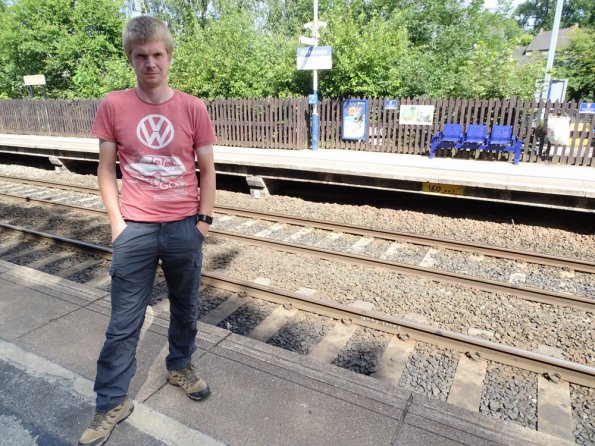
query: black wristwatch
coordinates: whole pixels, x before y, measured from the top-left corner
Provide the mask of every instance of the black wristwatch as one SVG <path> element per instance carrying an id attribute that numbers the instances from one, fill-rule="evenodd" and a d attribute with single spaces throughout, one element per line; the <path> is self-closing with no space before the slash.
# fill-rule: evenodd
<path id="1" fill-rule="evenodd" d="M 206 223 L 210 225 L 213 221 L 213 218 L 210 216 L 203 214 L 198 214 L 197 220 L 200 222 L 201 221 Z"/>

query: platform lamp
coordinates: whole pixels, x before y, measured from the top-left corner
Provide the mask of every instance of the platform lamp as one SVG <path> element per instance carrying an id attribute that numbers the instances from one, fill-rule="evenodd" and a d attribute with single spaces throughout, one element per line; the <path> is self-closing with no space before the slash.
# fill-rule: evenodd
<path id="1" fill-rule="evenodd" d="M 550 42 L 545 72 L 544 82 L 541 94 L 541 99 L 547 101 L 549 98 L 551 74 L 551 70 L 553 66 L 554 59 L 557 43 L 558 32 L 560 25 L 561 18 L 564 0 L 557 0 L 556 8 Z"/>
<path id="2" fill-rule="evenodd" d="M 309 102 L 312 106 L 312 119 L 311 124 L 312 150 L 317 150 L 319 141 L 319 125 L 318 102 L 318 69 L 314 68 L 313 70 L 313 94 L 309 96 Z M 304 29 L 311 29 L 312 37 L 300 36 L 300 43 L 306 45 L 307 45 L 313 49 L 318 46 L 319 30 L 321 28 L 326 28 L 327 24 L 318 20 L 318 0 L 313 0 L 313 21 L 305 24 Z"/>

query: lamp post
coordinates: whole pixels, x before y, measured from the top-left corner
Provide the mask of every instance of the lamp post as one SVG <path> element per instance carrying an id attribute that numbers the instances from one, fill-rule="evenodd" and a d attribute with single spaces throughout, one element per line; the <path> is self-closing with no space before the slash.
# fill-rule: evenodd
<path id="1" fill-rule="evenodd" d="M 311 122 L 312 150 L 318 150 L 319 134 L 319 125 L 318 102 L 318 70 L 313 68 L 313 93 L 310 97 L 309 103 L 312 105 L 312 120 Z M 326 22 L 318 22 L 318 0 L 313 0 L 313 21 L 305 24 L 303 28 L 310 29 L 312 33 L 312 37 L 300 37 L 300 43 L 305 44 L 314 48 L 318 47 L 319 29 L 320 28 L 326 27 Z"/>
<path id="2" fill-rule="evenodd" d="M 308 46 L 310 48 L 298 48 L 298 69 L 305 69 L 313 71 L 313 94 L 309 95 L 308 102 L 312 105 L 311 122 L 311 137 L 312 141 L 311 150 L 317 150 L 319 142 L 319 125 L 318 102 L 318 69 L 332 69 L 331 47 L 318 47 L 319 31 L 320 28 L 326 28 L 327 24 L 318 20 L 318 0 L 313 0 L 313 21 L 305 24 L 303 28 L 311 30 L 312 37 L 300 36 L 300 43 Z"/>
<path id="3" fill-rule="evenodd" d="M 557 2 L 554 20 L 548 53 L 547 63 L 546 63 L 544 83 L 542 91 L 541 98 L 542 99 L 547 101 L 549 97 L 551 74 L 556 49 L 559 26 L 560 26 L 561 16 L 564 0 L 557 0 Z"/>
<path id="4" fill-rule="evenodd" d="M 317 150 L 319 141 L 319 125 L 318 102 L 318 70 L 314 69 L 313 72 L 313 91 L 314 101 L 312 115 L 312 150 Z M 318 0 L 313 0 L 313 21 L 312 34 L 315 41 L 315 48 L 318 44 L 318 39 L 319 35 L 318 28 Z"/>

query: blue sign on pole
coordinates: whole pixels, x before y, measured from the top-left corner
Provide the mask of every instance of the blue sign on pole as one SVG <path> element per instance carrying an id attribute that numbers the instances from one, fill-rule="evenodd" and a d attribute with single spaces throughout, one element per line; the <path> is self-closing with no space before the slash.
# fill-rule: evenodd
<path id="1" fill-rule="evenodd" d="M 595 103 L 580 103 L 579 106 L 579 113 L 584 113 L 595 114 Z"/>
<path id="2" fill-rule="evenodd" d="M 355 140 L 364 141 L 368 139 L 369 116 L 368 111 L 368 100 L 345 100 L 342 104 L 342 139 L 349 140 Z"/>
<path id="3" fill-rule="evenodd" d="M 387 109 L 394 109 L 396 110 L 398 105 L 398 101 L 395 99 L 393 100 L 385 100 L 384 103 L 384 108 Z"/>

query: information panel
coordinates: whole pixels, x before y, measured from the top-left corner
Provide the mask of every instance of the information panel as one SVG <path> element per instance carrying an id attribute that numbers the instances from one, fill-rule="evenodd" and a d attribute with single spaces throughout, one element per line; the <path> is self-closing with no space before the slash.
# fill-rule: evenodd
<path id="1" fill-rule="evenodd" d="M 434 105 L 400 105 L 399 124 L 404 125 L 433 125 L 434 109 Z"/>

